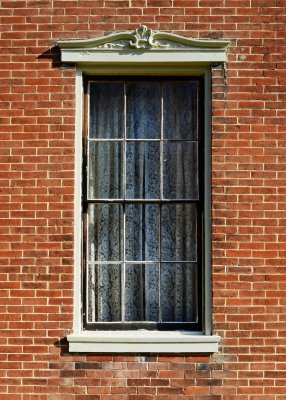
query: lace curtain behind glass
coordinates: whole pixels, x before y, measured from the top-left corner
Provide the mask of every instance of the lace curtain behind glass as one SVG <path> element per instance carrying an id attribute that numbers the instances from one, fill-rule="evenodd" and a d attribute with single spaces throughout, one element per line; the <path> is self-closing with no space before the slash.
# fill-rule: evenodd
<path id="1" fill-rule="evenodd" d="M 198 110 L 198 82 L 194 81 L 128 81 L 90 82 L 87 182 L 88 208 L 87 265 L 87 319 L 91 322 L 123 322 L 146 321 L 159 323 L 168 322 L 196 322 L 198 317 L 198 239 L 199 163 Z"/>

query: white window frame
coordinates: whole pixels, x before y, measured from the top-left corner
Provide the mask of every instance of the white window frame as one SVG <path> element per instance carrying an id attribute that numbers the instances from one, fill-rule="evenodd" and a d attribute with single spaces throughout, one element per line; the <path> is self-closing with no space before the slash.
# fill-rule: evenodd
<path id="1" fill-rule="evenodd" d="M 143 25 L 132 32 L 116 33 L 102 38 L 58 41 L 62 62 L 76 64 L 76 121 L 75 144 L 75 237 L 74 257 L 75 261 L 74 274 L 74 315 L 73 332 L 67 336 L 70 352 L 133 353 L 210 353 L 218 351 L 219 336 L 212 334 L 211 321 L 211 310 L 212 306 L 211 295 L 211 170 L 210 166 L 211 144 L 211 65 L 215 63 L 226 63 L 226 49 L 229 42 L 225 41 L 203 40 L 195 40 L 164 32 L 153 32 Z M 100 76 L 130 76 L 134 75 L 157 76 L 202 76 L 204 80 L 204 165 L 205 175 L 204 188 L 205 192 L 204 207 L 204 270 L 203 274 L 204 328 L 203 332 L 173 331 L 89 331 L 83 330 L 82 317 L 82 271 L 81 264 L 82 242 L 82 216 L 81 212 L 82 192 L 82 142 L 83 120 L 83 83 L 85 75 Z"/>

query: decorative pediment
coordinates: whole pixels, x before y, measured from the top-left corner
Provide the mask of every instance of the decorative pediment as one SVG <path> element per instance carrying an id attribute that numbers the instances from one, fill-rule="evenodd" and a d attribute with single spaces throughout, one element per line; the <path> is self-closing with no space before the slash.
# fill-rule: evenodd
<path id="1" fill-rule="evenodd" d="M 143 25 L 132 31 L 116 33 L 103 37 L 99 38 L 68 40 L 61 40 L 57 43 L 61 50 L 62 56 L 62 61 L 79 63 L 102 62 L 108 61 L 112 57 L 106 55 L 112 53 L 116 59 L 115 54 L 121 55 L 121 59 L 115 60 L 118 62 L 137 62 L 137 60 L 148 62 L 152 61 L 157 62 L 165 61 L 163 56 L 159 60 L 156 56 L 153 60 L 154 53 L 161 54 L 168 54 L 165 60 L 169 59 L 171 52 L 182 53 L 179 62 L 186 61 L 198 62 L 200 60 L 204 62 L 216 61 L 221 62 L 225 61 L 225 54 L 226 48 L 229 42 L 221 40 L 205 40 L 193 39 L 165 32 L 153 31 Z M 206 58 L 206 54 L 213 55 Z M 187 56 L 183 59 L 182 54 Z M 136 55 L 139 56 L 136 61 Z"/>
<path id="2" fill-rule="evenodd" d="M 164 49 L 176 49 L 183 48 L 181 49 L 202 48 L 223 48 L 229 43 L 225 41 L 211 40 L 197 40 L 191 39 L 177 35 L 164 32 L 154 31 L 143 25 L 139 27 L 133 32 L 125 32 L 112 34 L 105 37 L 90 39 L 84 39 L 63 41 L 59 41 L 58 44 L 60 48 L 73 48 L 80 47 L 88 49 L 132 49 L 141 50 Z"/>

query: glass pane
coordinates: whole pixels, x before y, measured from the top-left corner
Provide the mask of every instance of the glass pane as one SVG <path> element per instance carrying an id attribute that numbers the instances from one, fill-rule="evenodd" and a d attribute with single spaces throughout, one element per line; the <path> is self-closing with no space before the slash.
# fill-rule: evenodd
<path id="1" fill-rule="evenodd" d="M 159 268 L 157 264 L 145 264 L 140 265 L 131 264 L 127 264 L 125 275 L 126 279 L 125 284 L 125 321 L 159 321 Z"/>
<path id="2" fill-rule="evenodd" d="M 166 82 L 163 86 L 163 113 L 164 127 L 163 131 L 164 139 L 171 139 L 190 140 L 197 139 L 198 135 L 197 101 L 198 84 L 195 82 L 190 82 L 184 81 L 182 82 Z"/>
<path id="3" fill-rule="evenodd" d="M 126 198 L 155 199 L 160 198 L 160 144 L 157 142 L 141 143 L 143 142 L 126 142 Z"/>
<path id="4" fill-rule="evenodd" d="M 159 206 L 155 205 L 146 205 L 135 204 L 126 206 L 125 210 L 126 214 L 126 220 L 125 224 L 126 232 L 126 260 L 131 261 L 155 261 L 159 259 L 159 222 L 160 224 Z"/>
<path id="5" fill-rule="evenodd" d="M 88 265 L 88 321 L 91 322 L 98 322 L 121 321 L 121 264 L 111 265 L 103 264 L 105 265 Z"/>
<path id="6" fill-rule="evenodd" d="M 90 82 L 90 104 L 89 137 L 92 138 L 122 138 L 124 131 L 124 86 L 122 82 Z"/>
<path id="7" fill-rule="evenodd" d="M 122 207 L 117 204 L 108 205 L 106 204 L 90 204 L 88 207 L 88 243 L 87 247 L 88 253 L 88 259 L 91 261 L 117 261 L 121 260 L 121 237 L 120 230 L 122 218 Z"/>
<path id="8" fill-rule="evenodd" d="M 126 84 L 126 99 L 127 103 L 126 128 L 127 138 L 160 138 L 161 111 L 161 88 L 159 82 L 130 82 Z"/>
<path id="9" fill-rule="evenodd" d="M 161 298 L 162 322 L 196 322 L 198 314 L 197 309 L 197 264 L 178 264 L 173 263 L 171 264 L 162 264 L 160 277 L 161 287 Z"/>
<path id="10" fill-rule="evenodd" d="M 197 219 L 196 204 L 167 204 L 162 206 L 161 219 L 161 257 L 162 261 L 197 261 Z"/>
<path id="11" fill-rule="evenodd" d="M 89 159 L 88 170 L 89 180 L 88 197 L 91 199 L 107 199 L 122 198 L 123 196 L 122 185 L 123 167 L 123 143 L 113 142 L 89 142 Z"/>
<path id="12" fill-rule="evenodd" d="M 97 265 L 88 265 L 87 276 L 87 318 L 88 322 L 94 322 L 98 320 L 98 297 L 97 282 L 98 278 L 97 269 Z"/>
<path id="13" fill-rule="evenodd" d="M 164 144 L 164 152 L 163 157 L 164 161 L 163 170 L 163 197 L 167 199 L 198 199 L 199 194 L 198 179 L 198 142 L 168 142 Z"/>

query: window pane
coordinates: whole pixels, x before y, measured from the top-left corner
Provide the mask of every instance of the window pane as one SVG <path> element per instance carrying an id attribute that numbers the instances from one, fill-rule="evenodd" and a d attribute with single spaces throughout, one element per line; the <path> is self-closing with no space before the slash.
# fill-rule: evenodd
<path id="1" fill-rule="evenodd" d="M 138 204 L 134 205 L 126 205 L 125 211 L 126 213 L 126 221 L 125 225 L 126 229 L 126 260 L 131 261 L 154 261 L 159 260 L 159 222 L 160 224 L 159 206 L 155 205 L 143 205 Z"/>
<path id="2" fill-rule="evenodd" d="M 88 197 L 91 199 L 107 199 L 122 198 L 123 196 L 122 186 L 123 166 L 123 143 L 113 142 L 89 142 L 89 164 L 88 168 L 89 180 Z"/>
<path id="3" fill-rule="evenodd" d="M 110 205 L 106 204 L 90 204 L 88 207 L 88 259 L 91 261 L 117 261 L 121 260 L 121 233 L 120 233 L 122 217 L 122 206 L 115 204 Z"/>
<path id="4" fill-rule="evenodd" d="M 125 285 L 125 321 L 159 321 L 159 269 L 158 264 L 127 264 L 125 274 L 126 278 Z"/>
<path id="5" fill-rule="evenodd" d="M 163 197 L 166 199 L 198 199 L 199 195 L 198 182 L 198 142 L 168 142 L 164 144 L 164 152 L 163 157 L 164 161 L 163 170 Z"/>
<path id="6" fill-rule="evenodd" d="M 197 264 L 183 264 L 171 263 L 169 264 L 162 264 L 160 277 L 161 285 L 161 298 L 162 322 L 195 322 L 197 319 Z"/>
<path id="7" fill-rule="evenodd" d="M 142 82 L 138 83 L 134 82 L 130 82 L 126 84 L 126 100 L 127 104 L 126 127 L 127 138 L 160 138 L 161 109 L 160 105 L 161 101 L 161 85 L 157 82 Z"/>
<path id="8" fill-rule="evenodd" d="M 197 219 L 196 204 L 167 204 L 162 206 L 161 219 L 161 257 L 162 261 L 197 261 Z"/>
<path id="9" fill-rule="evenodd" d="M 195 82 L 167 82 L 163 84 L 163 109 L 164 129 L 163 131 L 164 139 L 171 139 L 190 140 L 197 139 L 198 135 L 197 132 L 198 128 L 197 113 L 197 96 L 198 84 Z"/>
<path id="10" fill-rule="evenodd" d="M 142 143 L 134 142 L 126 142 L 126 198 L 155 199 L 160 198 L 160 144 L 157 142 Z"/>
<path id="11" fill-rule="evenodd" d="M 111 265 L 106 264 L 102 265 L 88 265 L 88 321 L 91 322 L 97 322 L 121 321 L 121 264 L 115 264 Z"/>
<path id="12" fill-rule="evenodd" d="M 122 138 L 124 131 L 124 86 L 122 82 L 90 82 L 90 108 L 89 131 L 89 138 Z"/>

